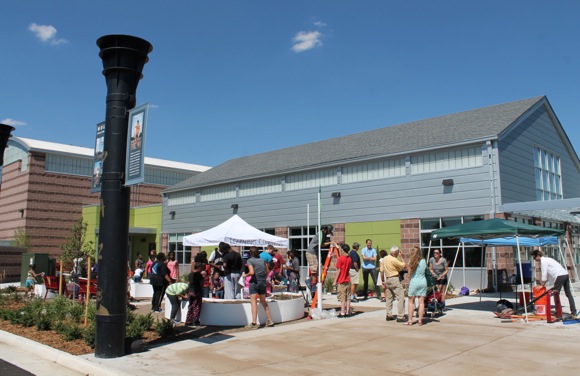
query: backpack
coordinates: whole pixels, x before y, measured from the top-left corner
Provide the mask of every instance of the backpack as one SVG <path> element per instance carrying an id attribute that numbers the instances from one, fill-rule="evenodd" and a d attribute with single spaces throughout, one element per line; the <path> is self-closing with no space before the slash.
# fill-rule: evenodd
<path id="1" fill-rule="evenodd" d="M 496 304 L 498 312 L 501 312 L 507 309 L 513 309 L 513 307 L 512 303 L 505 299 L 499 299 Z"/>

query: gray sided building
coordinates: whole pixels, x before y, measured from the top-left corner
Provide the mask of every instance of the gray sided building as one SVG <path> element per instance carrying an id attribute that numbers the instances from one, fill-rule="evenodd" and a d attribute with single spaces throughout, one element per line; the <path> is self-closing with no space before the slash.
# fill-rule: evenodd
<path id="1" fill-rule="evenodd" d="M 290 239 L 291 248 L 303 250 L 316 231 L 319 189 L 321 198 L 321 223 L 334 225 L 334 240 L 363 244 L 367 238 L 372 239 L 377 250 L 399 245 L 406 255 L 415 244 L 427 250 L 431 231 L 441 227 L 491 217 L 502 217 L 539 225 L 565 228 L 568 223 L 577 248 L 577 221 L 574 216 L 543 217 L 501 211 L 507 204 L 580 198 L 580 161 L 546 97 L 528 99 L 349 135 L 230 160 L 163 191 L 163 223 L 164 247 L 183 253 L 185 262 L 193 250 L 185 249 L 181 243 L 181 236 L 209 229 L 236 213 L 253 226 Z M 497 253 L 488 250 L 489 257 L 482 261 L 479 247 L 470 247 L 464 260 L 458 257 L 457 264 L 478 270 L 485 261 L 489 269 L 505 269 L 508 275 L 514 274 L 514 252 L 509 249 Z M 447 240 L 430 246 L 443 249 L 443 254 L 451 264 L 457 251 L 457 240 Z M 558 259 L 555 249 L 547 252 Z"/>

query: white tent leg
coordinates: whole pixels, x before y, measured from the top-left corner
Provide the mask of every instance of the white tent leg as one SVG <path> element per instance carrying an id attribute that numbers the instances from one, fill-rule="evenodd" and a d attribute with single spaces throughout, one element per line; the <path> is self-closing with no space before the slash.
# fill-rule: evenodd
<path id="1" fill-rule="evenodd" d="M 465 255 L 464 242 L 462 245 L 462 256 L 463 274 L 463 286 L 464 286 L 468 285 L 466 283 L 466 262 Z"/>
<path id="2" fill-rule="evenodd" d="M 578 276 L 575 265 L 574 259 L 570 248 L 566 238 L 566 240 L 567 247 L 570 251 L 570 256 L 572 261 L 572 265 L 574 273 L 575 281 L 578 281 Z M 560 256 L 564 261 L 564 266 L 567 270 L 567 264 L 566 255 L 562 253 L 562 248 L 561 239 L 559 239 L 558 249 L 559 249 Z M 576 297 L 575 291 L 571 286 L 571 291 L 573 296 Z"/>
<path id="3" fill-rule="evenodd" d="M 480 276 L 480 289 L 479 291 L 480 303 L 482 300 L 483 287 L 484 273 L 487 273 L 486 253 L 485 242 L 484 244 L 484 239 L 482 239 L 482 249 L 481 254 L 482 264 Z"/>
<path id="4" fill-rule="evenodd" d="M 445 294 L 447 293 L 451 279 L 456 263 L 457 258 L 459 253 L 459 250 L 461 246 L 461 245 L 462 244 L 458 245 L 457 251 L 455 256 L 451 270 L 448 277 L 448 282 L 446 286 L 446 290 L 443 292 L 441 293 Z M 464 273 L 465 273 L 465 264 L 463 267 Z M 464 275 L 464 283 L 465 281 L 465 274 Z"/>
<path id="5" fill-rule="evenodd" d="M 496 292 L 497 290 L 498 292 L 499 280 L 498 282 L 497 267 L 497 260 L 496 247 L 492 245 L 492 274 L 491 272 L 492 280 L 492 286 Z"/>
<path id="6" fill-rule="evenodd" d="M 518 262 L 519 266 L 521 283 L 524 308 L 525 316 L 525 320 L 527 324 L 528 321 L 528 317 L 527 304 L 525 292 L 524 278 L 523 273 L 522 263 L 520 250 L 519 237 L 520 236 L 516 235 L 516 240 L 518 256 Z"/>

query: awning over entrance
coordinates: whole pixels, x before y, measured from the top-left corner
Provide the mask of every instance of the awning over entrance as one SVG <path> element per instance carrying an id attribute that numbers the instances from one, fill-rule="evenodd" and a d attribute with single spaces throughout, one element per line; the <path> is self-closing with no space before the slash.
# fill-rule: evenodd
<path id="1" fill-rule="evenodd" d="M 517 214 L 527 216 L 541 218 L 546 220 L 550 220 L 580 224 L 580 198 L 572 198 L 570 199 L 558 200 L 525 202 L 504 204 L 500 208 L 500 212 Z"/>
<path id="2" fill-rule="evenodd" d="M 157 229 L 153 228 L 132 227 L 130 227 L 129 230 L 129 235 L 146 235 L 150 234 L 153 235 L 157 234 Z M 99 235 L 99 228 L 98 225 L 95 229 L 95 234 Z"/>

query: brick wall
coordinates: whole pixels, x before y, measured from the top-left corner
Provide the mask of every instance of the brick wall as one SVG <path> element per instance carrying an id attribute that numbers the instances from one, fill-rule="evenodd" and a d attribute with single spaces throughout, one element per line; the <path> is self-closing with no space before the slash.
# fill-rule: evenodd
<path id="1" fill-rule="evenodd" d="M 29 153 L 29 167 L 27 171 L 21 172 L 21 161 L 3 167 L 2 188 L 0 192 L 0 239 L 13 240 L 15 230 L 20 228 L 25 230 L 29 237 L 31 244 L 30 252 L 41 253 L 48 253 L 50 257 L 55 257 L 61 254 L 60 247 L 70 235 L 70 230 L 75 222 L 82 217 L 82 206 L 99 204 L 100 194 L 90 194 L 91 177 L 45 172 L 45 153 Z M 162 203 L 161 192 L 166 186 L 146 184 L 131 187 L 131 207 L 158 204 Z"/>
<path id="2" fill-rule="evenodd" d="M 406 259 L 414 246 L 420 246 L 419 229 L 419 219 L 404 219 L 400 221 L 401 243 L 400 248 L 403 255 Z M 389 252 L 389 250 L 386 251 Z"/>
<path id="3" fill-rule="evenodd" d="M 22 255 L 27 250 L 24 248 L 10 247 L 0 246 L 0 283 L 5 283 L 20 282 L 21 277 L 21 273 Z"/>

